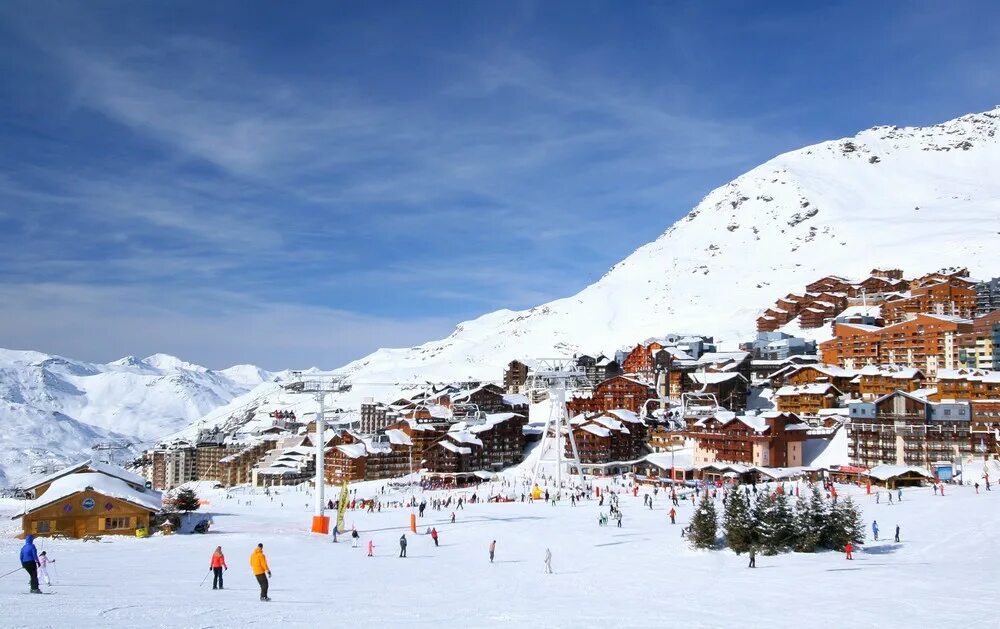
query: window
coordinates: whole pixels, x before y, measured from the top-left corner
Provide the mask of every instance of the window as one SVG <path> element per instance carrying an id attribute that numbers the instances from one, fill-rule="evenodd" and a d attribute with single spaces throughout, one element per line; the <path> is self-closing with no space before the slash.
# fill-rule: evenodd
<path id="1" fill-rule="evenodd" d="M 46 520 L 41 521 L 37 521 L 35 524 L 35 528 L 36 532 L 41 533 L 46 533 L 50 532 L 50 522 Z"/>
<path id="2" fill-rule="evenodd" d="M 124 517 L 115 517 L 111 518 L 105 518 L 105 530 L 118 530 L 131 528 L 130 523 L 130 518 Z"/>

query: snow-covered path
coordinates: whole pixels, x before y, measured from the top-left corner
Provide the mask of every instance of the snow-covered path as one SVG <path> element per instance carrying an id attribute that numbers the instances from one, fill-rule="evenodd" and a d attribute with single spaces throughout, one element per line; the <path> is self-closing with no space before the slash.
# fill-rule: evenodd
<path id="1" fill-rule="evenodd" d="M 215 525 L 209 535 L 178 535 L 148 539 L 106 538 L 99 543 L 43 539 L 39 545 L 57 560 L 54 596 L 28 596 L 25 574 L 19 572 L 0 580 L 0 595 L 5 601 L 2 626 L 140 626 L 229 627 L 242 625 L 464 627 L 536 626 L 699 627 L 767 626 L 858 627 L 991 626 L 996 622 L 995 570 L 1000 554 L 989 535 L 1000 514 L 1000 491 L 976 495 L 972 487 L 949 487 L 946 497 L 935 496 L 929 488 L 905 490 L 903 503 L 890 506 L 861 495 L 868 525 L 876 517 L 883 535 L 890 538 L 897 522 L 902 528 L 902 543 L 871 542 L 848 563 L 840 553 L 759 555 L 756 570 L 746 569 L 746 559 L 727 551 L 691 551 L 679 534 L 693 509 L 683 500 L 676 527 L 668 523 L 669 502 L 661 491 L 653 510 L 642 507 L 642 497 L 622 496 L 623 527 L 597 527 L 598 503 L 583 501 L 579 506 L 511 503 L 467 505 L 450 525 L 450 510 L 430 511 L 417 528 L 437 527 L 442 545 L 436 548 L 428 535 L 409 535 L 407 509 L 385 509 L 379 514 L 348 512 L 348 522 L 361 530 L 362 544 L 354 550 L 346 537 L 337 543 L 302 532 L 310 520 L 309 494 L 290 490 L 274 498 L 238 496 L 227 500 L 222 492 L 207 493 Z M 261 603 L 247 560 L 255 543 L 263 542 L 273 573 L 270 603 Z M 222 545 L 230 566 L 224 591 L 211 591 L 210 580 L 199 587 L 215 545 Z M 0 551 L 10 569 L 17 567 L 13 502 L 0 503 L 3 530 Z M 552 549 L 555 575 L 544 575 L 542 562 L 546 545 Z M 409 558 L 398 559 L 398 537 L 407 531 Z M 368 559 L 364 547 L 370 537 L 376 542 L 376 556 Z M 496 563 L 489 564 L 487 546 L 497 539 Z M 361 484 L 358 497 L 372 494 L 372 485 Z"/>

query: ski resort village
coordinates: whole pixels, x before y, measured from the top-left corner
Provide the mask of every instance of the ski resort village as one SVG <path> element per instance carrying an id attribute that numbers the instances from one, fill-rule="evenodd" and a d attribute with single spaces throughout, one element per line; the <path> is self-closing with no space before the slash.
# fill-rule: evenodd
<path id="1" fill-rule="evenodd" d="M 676 614 L 695 613 L 687 596 L 661 605 L 644 593 L 682 577 L 694 593 L 723 587 L 728 605 L 703 607 L 684 625 L 725 626 L 738 622 L 731 610 L 802 582 L 852 597 L 845 611 L 838 596 L 811 598 L 794 623 L 910 626 L 960 617 L 993 623 L 991 574 L 995 553 L 980 550 L 1000 505 L 993 497 L 1000 459 L 1000 279 L 976 280 L 962 267 L 908 277 L 899 269 L 873 269 L 865 279 L 827 275 L 779 298 L 757 318 L 758 333 L 732 349 L 720 349 L 710 333 L 665 334 L 606 351 L 553 358 L 510 357 L 491 380 L 413 384 L 353 382 L 342 374 L 311 371 L 279 373 L 183 430 L 133 455 L 124 443 L 96 442 L 92 457 L 30 475 L 0 503 L 8 523 L 3 544 L 33 567 L 31 589 L 57 594 L 74 621 L 46 620 L 53 625 L 157 623 L 178 596 L 186 603 L 167 624 L 194 626 L 268 621 L 312 625 L 334 613 L 364 624 L 377 612 L 380 623 L 436 626 L 475 613 L 461 624 L 480 626 L 535 622 L 555 590 L 590 591 L 596 575 L 629 574 L 636 584 L 595 596 L 562 598 L 559 607 L 540 616 L 547 627 L 581 612 L 594 621 L 619 622 L 618 605 L 633 609 L 635 624 L 672 624 Z M 449 586 L 449 599 L 470 602 L 413 612 L 411 601 L 431 596 L 426 585 L 445 571 L 469 576 Z M 882 604 L 887 594 L 865 583 L 888 583 L 904 572 L 913 581 L 890 617 L 858 611 Z M 910 601 L 935 594 L 941 569 L 962 576 L 960 603 L 948 597 L 930 610 Z M 390 392 L 350 403 L 354 387 Z M 128 580 L 108 583 L 120 561 L 127 561 Z M 261 613 L 246 606 L 257 599 L 282 603 Z M 764 609 L 761 616 L 781 627 L 788 619 Z M 15 579 L 5 579 L 4 591 L 18 591 Z M 14 610 L 12 624 L 30 622 Z"/>
<path id="2" fill-rule="evenodd" d="M 940 2 L 537 2 L 345 2 L 8 0 L 0 5 L 0 361 L 0 627 L 540 629 L 612 628 L 922 629 L 1000 627 L 1000 182 L 1000 3 L 975 0 Z"/>

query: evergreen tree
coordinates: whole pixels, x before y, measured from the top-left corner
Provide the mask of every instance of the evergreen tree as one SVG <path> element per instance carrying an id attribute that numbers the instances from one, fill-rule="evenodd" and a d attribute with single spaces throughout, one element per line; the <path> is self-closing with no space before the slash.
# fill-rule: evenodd
<path id="1" fill-rule="evenodd" d="M 864 523 L 863 514 L 861 510 L 849 496 L 844 502 L 845 516 L 844 527 L 845 525 L 845 532 L 850 541 L 856 544 L 864 544 L 866 537 L 866 528 Z"/>
<path id="2" fill-rule="evenodd" d="M 788 496 L 783 493 L 770 494 L 762 493 L 758 499 L 755 511 L 759 520 L 758 526 L 759 534 L 759 547 L 762 554 L 773 555 L 784 551 L 793 544 L 794 534 L 794 516 Z"/>
<path id="3" fill-rule="evenodd" d="M 754 541 L 754 522 L 752 516 L 748 496 L 738 487 L 728 497 L 724 515 L 723 526 L 726 541 L 729 547 L 738 555 L 749 550 L 751 545 Z"/>
<path id="4" fill-rule="evenodd" d="M 177 494 L 174 500 L 174 505 L 178 511 L 185 512 L 189 512 L 197 510 L 200 506 L 199 500 L 194 491 L 190 489 L 182 489 Z"/>
<path id="5" fill-rule="evenodd" d="M 751 543 L 760 551 L 766 546 L 771 536 L 770 522 L 768 513 L 771 507 L 770 497 L 766 491 L 762 491 L 757 494 L 751 511 L 750 518 L 752 525 Z"/>
<path id="6" fill-rule="evenodd" d="M 697 548 L 712 548 L 716 545 L 717 525 L 717 517 L 714 504 L 706 492 L 702 497 L 691 520 L 689 538 L 693 546 Z"/>
<path id="7" fill-rule="evenodd" d="M 794 530 L 794 549 L 798 552 L 815 552 L 820 546 L 826 546 L 823 536 L 827 517 L 827 507 L 822 496 L 817 488 L 813 487 L 811 496 L 807 497 L 803 495 L 797 500 Z"/>
<path id="8" fill-rule="evenodd" d="M 865 539 L 865 529 L 860 510 L 851 499 L 848 498 L 842 501 L 835 501 L 827 518 L 823 536 L 824 545 L 828 548 L 835 550 L 841 550 L 849 540 L 854 543 L 863 543 Z"/>

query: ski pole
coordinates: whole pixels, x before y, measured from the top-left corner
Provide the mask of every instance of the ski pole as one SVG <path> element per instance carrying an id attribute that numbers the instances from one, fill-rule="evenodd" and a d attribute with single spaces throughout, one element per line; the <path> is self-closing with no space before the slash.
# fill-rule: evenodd
<path id="1" fill-rule="evenodd" d="M 0 579 L 10 575 L 23 569 L 24 568 L 18 568 L 2 575 L 0 575 Z"/>
<path id="2" fill-rule="evenodd" d="M 207 578 L 212 571 L 211 567 L 208 572 L 203 578 L 202 582 L 199 585 L 199 587 L 204 584 L 207 579 Z"/>

